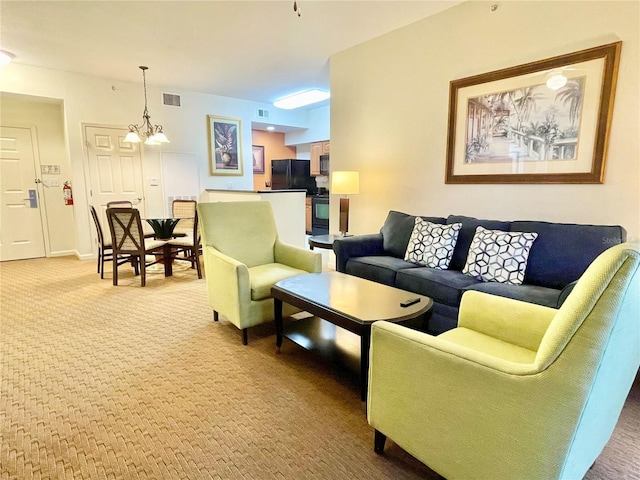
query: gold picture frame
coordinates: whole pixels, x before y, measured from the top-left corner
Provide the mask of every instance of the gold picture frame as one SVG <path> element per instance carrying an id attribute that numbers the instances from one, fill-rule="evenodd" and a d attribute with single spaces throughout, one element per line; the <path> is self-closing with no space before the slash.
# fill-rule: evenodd
<path id="1" fill-rule="evenodd" d="M 450 86 L 447 157 L 445 184 L 603 183 L 606 152 L 614 101 L 621 42 L 617 42 L 518 66 L 451 81 Z M 551 83 L 554 75 L 565 85 L 559 87 Z"/>
<path id="2" fill-rule="evenodd" d="M 243 173 L 241 123 L 240 119 L 211 115 L 207 115 L 207 124 L 209 155 L 209 163 L 210 175 L 214 176 L 219 175 L 241 176 Z"/>

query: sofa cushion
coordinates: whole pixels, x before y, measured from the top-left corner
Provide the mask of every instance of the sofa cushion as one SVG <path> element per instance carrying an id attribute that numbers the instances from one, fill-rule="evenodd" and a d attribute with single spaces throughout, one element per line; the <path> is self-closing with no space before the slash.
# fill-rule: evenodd
<path id="1" fill-rule="evenodd" d="M 396 281 L 396 272 L 402 269 L 406 269 L 417 268 L 417 265 L 405 261 L 401 258 L 397 258 L 393 256 L 364 256 L 352 258 L 346 263 L 346 273 L 387 285 L 394 286 Z"/>
<path id="2" fill-rule="evenodd" d="M 560 289 L 580 277 L 597 256 L 610 247 L 626 241 L 626 231 L 620 226 L 566 224 L 532 221 L 514 221 L 511 225 L 511 231 L 530 232 L 535 232 L 539 234 L 531 249 L 529 259 L 529 263 L 525 277 L 525 283 Z"/>
<path id="3" fill-rule="evenodd" d="M 405 253 L 404 260 L 423 266 L 439 269 L 447 269 L 451 259 L 461 225 L 460 223 L 447 225 L 436 224 L 425 220 L 420 217 L 416 217 L 414 228 L 412 233 Z"/>
<path id="4" fill-rule="evenodd" d="M 525 284 L 521 285 L 512 285 L 504 283 L 492 282 L 481 282 L 465 287 L 464 291 L 472 290 L 523 301 L 537 304 L 553 308 L 558 308 L 559 299 L 562 291 L 557 289 Z"/>
<path id="5" fill-rule="evenodd" d="M 385 253 L 403 259 L 405 254 L 410 236 L 413 230 L 416 216 L 391 210 L 388 215 L 386 220 L 380 231 L 383 236 L 383 246 Z M 432 223 L 441 224 L 445 224 L 445 219 L 440 217 L 420 217 Z"/>
<path id="6" fill-rule="evenodd" d="M 465 265 L 468 251 L 474 236 L 477 227 L 481 226 L 487 229 L 509 231 L 510 222 L 491 220 L 484 220 L 471 217 L 456 215 L 450 215 L 446 221 L 447 224 L 462 223 L 462 227 L 459 233 L 456 245 L 449 268 L 451 270 L 456 270 L 461 271 Z"/>
<path id="7" fill-rule="evenodd" d="M 505 283 L 515 285 L 522 285 L 524 278 L 530 249 L 538 234 L 533 232 L 507 232 L 496 230 L 488 230 L 479 226 L 469 249 L 467 260 L 462 272 L 481 280 Z"/>
<path id="8" fill-rule="evenodd" d="M 431 297 L 436 302 L 442 303 L 453 306 L 459 305 L 463 289 L 474 284 L 479 283 L 479 281 L 458 271 L 448 270 L 439 270 L 426 267 L 418 267 L 420 268 L 404 269 L 397 272 L 395 287 Z"/>

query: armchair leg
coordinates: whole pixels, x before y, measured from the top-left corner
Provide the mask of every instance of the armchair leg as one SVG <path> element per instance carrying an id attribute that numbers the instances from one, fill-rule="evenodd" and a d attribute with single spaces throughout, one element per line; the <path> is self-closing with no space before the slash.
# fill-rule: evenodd
<path id="1" fill-rule="evenodd" d="M 384 452 L 384 448 L 387 436 L 383 434 L 377 430 L 375 430 L 374 441 L 374 452 L 378 454 L 383 454 Z"/>
<path id="2" fill-rule="evenodd" d="M 218 322 L 219 318 L 219 316 L 218 312 L 214 310 L 213 313 L 213 318 L 215 322 Z"/>
<path id="3" fill-rule="evenodd" d="M 247 345 L 248 343 L 248 333 L 247 328 L 243 328 L 245 329 L 242 329 L 243 343 L 243 345 Z"/>

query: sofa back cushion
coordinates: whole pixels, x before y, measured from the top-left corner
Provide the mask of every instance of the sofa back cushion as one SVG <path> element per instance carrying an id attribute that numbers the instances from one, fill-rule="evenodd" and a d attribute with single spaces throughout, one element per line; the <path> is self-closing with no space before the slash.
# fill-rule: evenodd
<path id="1" fill-rule="evenodd" d="M 400 258 L 404 258 L 408 243 L 414 227 L 416 216 L 396 211 L 391 210 L 388 215 L 386 220 L 380 231 L 383 237 L 383 248 L 386 254 Z M 447 219 L 440 217 L 428 217 L 422 216 L 421 218 L 432 223 L 444 224 Z"/>
<path id="2" fill-rule="evenodd" d="M 461 271 L 466 263 L 468 252 L 478 226 L 491 230 L 510 231 L 510 222 L 504 221 L 477 219 L 478 218 L 456 215 L 450 215 L 446 220 L 446 224 L 462 223 L 462 227 L 459 232 L 457 242 L 454 250 L 452 259 L 449 265 L 449 269 Z"/>
<path id="3" fill-rule="evenodd" d="M 524 283 L 546 287 L 560 289 L 579 278 L 596 257 L 611 246 L 624 242 L 626 238 L 626 231 L 620 226 L 565 224 L 534 221 L 515 221 L 511 223 L 511 231 L 538 233 L 538 237 L 531 248 Z"/>

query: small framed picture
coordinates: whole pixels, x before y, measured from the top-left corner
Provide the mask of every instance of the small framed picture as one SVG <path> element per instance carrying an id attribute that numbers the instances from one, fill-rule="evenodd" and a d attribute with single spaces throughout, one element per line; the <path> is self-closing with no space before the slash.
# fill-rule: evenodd
<path id="1" fill-rule="evenodd" d="M 264 173 L 265 167 L 264 146 L 252 145 L 253 159 L 253 173 Z"/>

